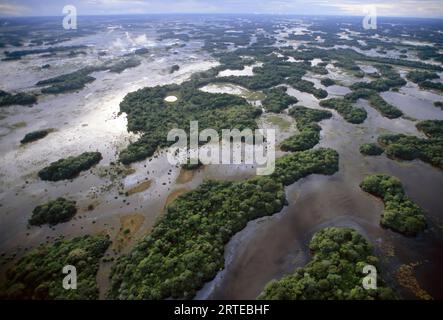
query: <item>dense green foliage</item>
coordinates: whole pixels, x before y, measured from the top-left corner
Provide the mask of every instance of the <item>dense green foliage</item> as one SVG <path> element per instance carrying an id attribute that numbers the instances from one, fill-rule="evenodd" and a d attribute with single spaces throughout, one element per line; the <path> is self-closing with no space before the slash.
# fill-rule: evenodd
<path id="1" fill-rule="evenodd" d="M 300 106 L 295 106 L 289 110 L 289 114 L 296 119 L 297 127 L 300 133 L 283 141 L 280 146 L 281 150 L 286 151 L 301 151 L 310 149 L 319 143 L 321 127 L 316 123 L 322 120 L 331 118 L 332 114 L 328 111 L 312 109 Z"/>
<path id="2" fill-rule="evenodd" d="M 281 182 L 285 185 L 289 185 L 310 174 L 318 174 L 331 175 L 337 172 L 339 168 L 339 155 L 335 150 L 331 149 L 319 148 L 319 149 L 296 152 L 286 155 L 276 160 L 276 165 L 275 172 L 271 175 L 274 179 Z"/>
<path id="3" fill-rule="evenodd" d="M 321 80 L 321 84 L 326 87 L 328 87 L 336 84 L 336 81 L 332 79 L 328 78 L 325 78 Z"/>
<path id="4" fill-rule="evenodd" d="M 4 106 L 17 105 L 31 105 L 37 102 L 37 100 L 36 96 L 32 95 L 33 94 L 21 93 L 13 94 L 0 90 L 0 107 Z"/>
<path id="5" fill-rule="evenodd" d="M 236 128 L 240 130 L 247 128 L 254 130 L 257 126 L 255 120 L 261 113 L 260 109 L 250 106 L 245 99 L 233 95 L 223 94 L 214 94 L 203 92 L 197 89 L 195 83 L 189 82 L 179 86 L 174 85 L 145 88 L 129 94 L 123 100 L 120 105 L 120 111 L 127 114 L 129 131 L 142 133 L 142 137 L 120 153 L 120 161 L 125 164 L 142 160 L 150 156 L 160 147 L 166 147 L 174 143 L 167 141 L 168 132 L 174 128 L 179 128 L 189 132 L 190 121 L 199 121 L 199 131 L 208 128 L 213 128 L 221 134 L 221 129 L 231 129 Z M 172 93 L 178 97 L 177 102 L 167 103 L 164 99 Z"/>
<path id="6" fill-rule="evenodd" d="M 352 106 L 352 103 L 348 100 L 336 98 L 331 98 L 333 99 L 324 100 L 320 102 L 320 106 L 336 110 L 347 122 L 354 124 L 359 124 L 364 122 L 367 117 L 367 113 L 364 109 Z"/>
<path id="7" fill-rule="evenodd" d="M 96 279 L 100 259 L 104 254 L 110 243 L 108 236 L 87 236 L 89 235 L 67 240 L 60 240 L 50 245 L 41 246 L 28 253 L 22 258 L 17 263 L 14 267 L 8 270 L 6 274 L 6 281 L 0 292 L 0 299 L 71 299 L 75 300 L 84 299 L 98 299 L 98 290 Z M 72 265 L 76 267 L 77 271 L 77 290 L 67 290 L 62 287 L 62 280 L 67 275 L 62 273 L 62 268 L 67 265 Z"/>
<path id="8" fill-rule="evenodd" d="M 223 266 L 224 245 L 234 234 L 244 228 L 248 221 L 280 211 L 285 203 L 283 184 L 290 184 L 312 173 L 332 174 L 338 170 L 338 154 L 332 149 L 320 149 L 296 153 L 285 156 L 277 161 L 275 173 L 270 177 L 261 177 L 242 182 L 223 182 L 207 181 L 198 188 L 181 196 L 167 207 L 167 213 L 154 228 L 151 234 L 138 244 L 129 255 L 119 259 L 112 272 L 112 287 L 109 297 L 121 299 L 142 299 L 191 298 L 203 284 L 213 278 Z"/>
<path id="9" fill-rule="evenodd" d="M 327 91 L 322 89 L 319 89 L 315 87 L 314 83 L 311 82 L 297 77 L 293 77 L 288 79 L 285 82 L 294 88 L 302 92 L 313 94 L 316 98 L 320 99 L 325 99 L 328 95 Z"/>
<path id="10" fill-rule="evenodd" d="M 424 81 L 419 84 L 419 87 L 422 89 L 427 89 L 441 91 L 443 92 L 443 83 L 438 82 Z"/>
<path id="11" fill-rule="evenodd" d="M 57 199 L 38 206 L 33 210 L 32 216 L 29 220 L 29 225 L 35 225 L 39 226 L 44 224 L 55 225 L 59 223 L 65 222 L 70 220 L 75 214 L 77 210 L 76 208 L 75 201 L 71 201 L 61 197 Z"/>
<path id="12" fill-rule="evenodd" d="M 44 130 L 39 130 L 31 132 L 26 134 L 22 140 L 20 142 L 21 144 L 25 144 L 31 142 L 36 141 L 45 137 L 53 130 L 49 129 L 42 129 Z"/>
<path id="13" fill-rule="evenodd" d="M 266 57 L 259 56 L 260 58 L 267 61 L 260 67 L 253 68 L 254 76 L 233 76 L 216 78 L 215 80 L 221 82 L 228 82 L 240 85 L 252 90 L 268 89 L 277 85 L 285 83 L 285 79 L 289 77 L 300 80 L 302 77 L 310 67 L 308 65 L 300 63 L 291 63 L 283 60 L 274 55 L 270 55 Z M 254 52 L 248 52 L 248 54 L 254 54 Z M 260 54 L 257 51 L 255 55 Z M 308 82 L 308 83 L 313 85 L 312 83 Z"/>
<path id="14" fill-rule="evenodd" d="M 96 79 L 90 75 L 94 72 L 108 70 L 111 72 L 120 73 L 126 69 L 135 67 L 141 64 L 140 60 L 134 57 L 117 60 L 111 60 L 98 65 L 90 66 L 85 67 L 76 71 L 37 82 L 36 86 L 48 86 L 41 89 L 41 92 L 45 94 L 56 94 L 79 90 L 84 88 L 86 84 L 92 82 Z"/>
<path id="15" fill-rule="evenodd" d="M 377 289 L 363 289 L 362 280 L 365 275 L 363 269 L 365 265 L 376 265 L 378 260 L 373 254 L 373 248 L 364 238 L 353 229 L 347 228 L 330 227 L 317 232 L 313 237 L 309 245 L 310 250 L 314 253 L 312 260 L 304 267 L 296 270 L 294 274 L 284 277 L 280 280 L 270 282 L 258 299 L 277 300 L 354 300 L 394 299 L 395 297 L 391 289 L 380 285 L 381 279 L 377 279 L 378 285 Z"/>
<path id="16" fill-rule="evenodd" d="M 292 104 L 296 104 L 298 101 L 298 99 L 289 95 L 286 93 L 287 89 L 286 87 L 276 87 L 278 88 L 273 88 L 265 91 L 266 97 L 262 102 L 263 106 L 267 112 L 273 112 L 278 113 L 289 107 Z"/>
<path id="17" fill-rule="evenodd" d="M 443 109 L 443 102 L 441 101 L 438 101 L 434 102 L 435 107 L 439 107 L 439 108 Z"/>
<path id="18" fill-rule="evenodd" d="M 443 121 L 439 120 L 428 120 L 417 123 L 416 127 L 424 132 L 429 138 L 427 139 L 422 139 L 415 136 L 409 136 L 401 134 L 396 135 L 390 134 L 380 136 L 378 141 L 386 150 L 386 154 L 391 158 L 395 158 L 405 160 L 411 160 L 418 159 L 443 169 Z"/>
<path id="19" fill-rule="evenodd" d="M 427 137 L 432 138 L 443 139 L 443 120 L 426 120 L 420 122 L 416 124 L 417 129 L 425 133 Z"/>
<path id="20" fill-rule="evenodd" d="M 49 79 L 40 81 L 36 84 L 39 86 L 49 86 L 42 89 L 41 88 L 41 92 L 47 94 L 56 94 L 61 93 L 83 89 L 87 83 L 94 82 L 95 78 L 89 75 L 93 71 L 89 68 L 83 68 L 83 69 Z"/>
<path id="21" fill-rule="evenodd" d="M 368 89 L 359 89 L 355 91 L 346 95 L 344 99 L 354 102 L 360 99 L 364 99 L 368 100 L 371 106 L 377 110 L 384 116 L 390 119 L 394 119 L 402 116 L 403 115 L 402 111 L 388 103 L 379 95 L 376 91 Z"/>
<path id="22" fill-rule="evenodd" d="M 384 152 L 383 148 L 382 148 L 375 143 L 368 143 L 361 145 L 359 151 L 364 155 L 375 156 L 380 155 Z"/>
<path id="23" fill-rule="evenodd" d="M 205 282 L 213 278 L 217 272 L 224 264 L 223 258 L 224 246 L 233 235 L 245 227 L 247 222 L 262 216 L 270 215 L 281 210 L 285 202 L 285 196 L 283 185 L 268 178 L 259 178 L 243 182 L 222 182 L 208 181 L 204 183 L 195 190 L 187 193 L 176 200 L 168 207 L 167 213 L 154 228 L 151 234 L 138 244 L 129 255 L 119 259 L 112 273 L 112 289 L 110 293 L 110 298 L 125 299 L 143 299 L 192 298 L 198 289 L 202 287 Z"/>
<path id="24" fill-rule="evenodd" d="M 97 152 L 85 152 L 78 156 L 72 156 L 65 159 L 61 159 L 52 163 L 47 167 L 39 171 L 38 175 L 42 180 L 55 181 L 75 178 L 82 171 L 88 170 L 93 166 L 101 161 L 102 157 L 101 153 Z"/>
<path id="25" fill-rule="evenodd" d="M 380 223 L 383 226 L 406 235 L 412 236 L 422 231 L 426 228 L 426 221 L 423 210 L 405 195 L 401 182 L 397 178 L 381 174 L 377 174 L 366 177 L 360 185 L 360 186 L 364 191 L 382 199 L 385 205 L 385 208 Z"/>
<path id="26" fill-rule="evenodd" d="M 388 91 L 394 88 L 399 88 L 406 85 L 406 81 L 396 72 L 392 66 L 388 65 L 375 65 L 382 77 L 373 81 L 368 83 L 366 82 L 359 82 L 352 85 L 351 88 L 353 90 L 364 89 L 368 89 L 373 90 L 379 92 Z"/>
<path id="27" fill-rule="evenodd" d="M 410 72 L 409 72 L 407 76 L 407 79 L 415 83 L 420 83 L 425 81 L 428 80 L 438 79 L 440 77 L 435 72 L 431 72 L 415 70 Z"/>

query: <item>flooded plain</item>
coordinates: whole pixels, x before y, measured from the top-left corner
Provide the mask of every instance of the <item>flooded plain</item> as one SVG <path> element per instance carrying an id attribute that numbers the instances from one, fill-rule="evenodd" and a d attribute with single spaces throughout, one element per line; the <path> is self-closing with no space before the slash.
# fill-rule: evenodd
<path id="1" fill-rule="evenodd" d="M 217 66 L 218 62 L 202 49 L 202 43 L 191 41 L 182 46 L 179 40 L 155 41 L 155 32 L 127 34 L 117 26 L 102 34 L 71 40 L 70 45 L 87 44 L 86 55 L 68 59 L 68 63 L 60 63 L 57 58 L 31 57 L 4 63 L 6 76 L 0 79 L 0 86 L 6 90 L 32 91 L 37 81 L 99 63 L 104 58 L 96 57 L 97 51 L 105 50 L 107 57 L 121 56 L 141 47 L 149 48 L 149 53 L 141 58 L 141 65 L 118 74 L 104 71 L 91 74 L 97 79 L 78 92 L 56 95 L 40 96 L 38 104 L 31 108 L 14 106 L 0 109 L 0 231 L 1 277 L 14 260 L 35 246 L 62 237 L 70 238 L 85 234 L 108 233 L 114 242 L 105 255 L 114 258 L 129 251 L 138 240 L 150 232 L 155 222 L 165 212 L 165 207 L 180 195 L 197 187 L 206 179 L 241 181 L 254 176 L 256 171 L 252 165 L 209 165 L 192 172 L 169 165 L 164 151 L 157 152 L 153 158 L 126 167 L 116 164 L 118 153 L 138 136 L 127 132 L 127 117 L 119 112 L 119 104 L 128 93 L 144 87 L 183 82 L 196 73 Z M 433 106 L 433 102 L 442 100 L 440 95 L 419 89 L 410 82 L 398 92 L 381 93 L 383 99 L 405 112 L 405 117 L 393 120 L 383 117 L 363 99 L 356 104 L 368 112 L 368 119 L 361 125 L 348 124 L 335 110 L 332 118 L 320 122 L 322 129 L 320 146 L 336 149 L 340 156 L 340 171 L 331 176 L 311 175 L 286 188 L 288 204 L 282 211 L 272 216 L 252 221 L 226 245 L 224 269 L 197 294 L 196 299 L 255 299 L 269 281 L 291 273 L 308 262 L 311 256 L 307 246 L 314 232 L 328 226 L 349 226 L 355 228 L 374 244 L 385 280 L 397 288 L 406 298 L 415 298 L 413 292 L 398 285 L 396 279 L 400 266 L 413 264 L 415 276 L 422 289 L 435 298 L 443 298 L 443 279 L 437 275 L 443 267 L 443 203 L 440 199 L 443 188 L 443 172 L 420 161 L 404 162 L 390 160 L 385 156 L 365 157 L 358 152 L 361 144 L 375 141 L 380 134 L 389 132 L 423 136 L 415 127 L 414 119 L 443 119 L 443 111 Z M 429 229 L 417 238 L 409 238 L 381 228 L 379 223 L 384 203 L 359 189 L 359 185 L 365 176 L 373 173 L 388 173 L 401 179 L 408 195 L 426 211 Z M 100 151 L 104 158 L 98 165 L 71 181 L 45 182 L 38 179 L 37 172 L 53 161 L 87 151 Z M 52 227 L 28 227 L 27 222 L 35 206 L 60 196 L 75 200 L 80 209 L 72 221 Z M 371 81 L 371 77 L 357 78 L 328 64 L 329 77 L 337 81 L 336 85 L 325 87 L 320 83 L 322 77 L 309 74 L 304 77 L 336 98 L 351 92 L 348 86 L 357 81 Z M 297 133 L 294 119 L 284 114 L 263 114 L 258 120 L 258 127 L 277 129 L 276 144 Z M 242 96 L 259 108 L 263 93 L 227 83 L 205 85 L 201 90 L 208 92 L 222 92 Z M 106 298 L 111 262 L 101 262 L 97 278 L 102 299 Z M 311 108 L 322 109 L 314 96 L 288 87 L 288 93 L 298 98 L 299 104 Z M 54 129 L 45 139 L 21 146 L 20 141 L 27 132 L 48 128 Z M 218 76 L 251 76 L 257 63 L 242 70 L 224 70 Z M 284 31 L 299 34 L 310 31 L 304 26 Z M 367 74 L 377 71 L 371 64 L 361 67 Z M 169 72 L 172 65 L 180 65 L 178 72 Z M 39 66 L 51 63 L 51 68 L 43 70 Z M 302 42 L 288 41 L 290 45 L 298 46 Z M 322 61 L 314 59 L 312 66 Z M 175 96 L 169 96 L 168 101 L 174 101 Z"/>

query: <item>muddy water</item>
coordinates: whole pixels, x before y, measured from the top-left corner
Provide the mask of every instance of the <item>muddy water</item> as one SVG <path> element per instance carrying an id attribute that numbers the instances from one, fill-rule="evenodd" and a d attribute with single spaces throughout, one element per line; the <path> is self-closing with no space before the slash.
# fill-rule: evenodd
<path id="1" fill-rule="evenodd" d="M 293 272 L 295 268 L 303 266 L 309 260 L 310 256 L 307 246 L 311 237 L 317 230 L 329 226 L 347 226 L 355 228 L 374 244 L 377 253 L 381 258 L 381 271 L 388 282 L 400 291 L 405 298 L 415 298 L 412 293 L 399 286 L 395 280 L 395 274 L 401 264 L 419 263 L 415 270 L 415 275 L 421 287 L 435 298 L 443 298 L 443 279 L 438 275 L 443 267 L 443 203 L 440 199 L 443 186 L 443 172 L 419 161 L 407 162 L 398 162 L 387 159 L 384 155 L 376 157 L 364 157 L 359 152 L 359 147 L 362 143 L 373 142 L 381 132 L 394 132 L 422 136 L 415 128 L 413 122 L 403 119 L 390 120 L 383 117 L 376 111 L 368 106 L 367 102 L 361 100 L 357 103 L 368 111 L 368 119 L 361 125 L 347 124 L 335 111 L 332 119 L 321 122 L 323 130 L 320 146 L 334 148 L 340 153 L 340 171 L 332 176 L 312 175 L 286 188 L 286 192 L 289 203 L 280 213 L 251 222 L 227 244 L 225 256 L 225 269 L 219 273 L 215 279 L 205 285 L 195 298 L 200 299 L 253 299 L 257 297 L 268 282 Z M 416 238 L 408 238 L 380 227 L 379 222 L 383 206 L 382 202 L 360 190 L 359 184 L 365 176 L 373 173 L 387 173 L 400 178 L 408 195 L 426 210 L 430 228 L 425 233 Z M 314 108 L 320 108 L 315 98 L 291 89 L 289 93 L 298 97 L 303 105 Z M 429 118 L 438 118 L 439 110 L 435 108 Z M 394 256 L 387 252 L 385 248 L 392 248 Z"/>

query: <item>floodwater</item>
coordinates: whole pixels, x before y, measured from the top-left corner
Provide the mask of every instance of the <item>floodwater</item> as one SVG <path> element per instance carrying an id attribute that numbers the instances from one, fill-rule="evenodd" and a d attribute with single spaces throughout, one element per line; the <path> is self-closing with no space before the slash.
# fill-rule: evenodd
<path id="1" fill-rule="evenodd" d="M 118 114 L 119 104 L 126 94 L 143 87 L 183 82 L 193 74 L 216 66 L 217 62 L 200 50 L 201 44 L 191 42 L 172 52 L 164 48 L 173 45 L 175 41 L 154 42 L 155 33 L 128 34 L 109 31 L 112 47 L 99 35 L 73 40 L 71 44 L 96 44 L 98 50 L 111 48 L 108 58 L 124 54 L 140 46 L 149 48 L 151 53 L 142 58 L 141 65 L 118 74 L 107 72 L 93 73 L 96 80 L 79 92 L 39 97 L 39 103 L 31 108 L 14 106 L 0 109 L 0 253 L 5 254 L 0 261 L 2 272 L 11 265 L 11 259 L 19 257 L 31 248 L 61 236 L 69 238 L 84 234 L 108 233 L 114 241 L 122 229 L 121 219 L 130 215 L 144 216 L 123 248 L 108 250 L 107 255 L 114 257 L 128 252 L 134 244 L 151 230 L 156 219 L 163 214 L 165 205 L 180 194 L 196 188 L 206 179 L 241 181 L 254 176 L 257 169 L 250 165 L 208 165 L 191 174 L 181 172 L 180 167 L 168 165 L 165 152 L 158 153 L 151 159 L 132 165 L 130 169 L 112 165 L 120 151 L 138 137 L 126 131 L 127 117 Z M 393 132 L 424 136 L 415 129 L 414 122 L 403 118 L 392 120 L 383 117 L 363 100 L 357 104 L 368 111 L 368 119 L 361 125 L 347 124 L 334 110 L 332 119 L 322 121 L 322 139 L 318 147 L 336 148 L 340 155 L 340 171 L 332 176 L 312 175 L 286 188 L 289 205 L 275 215 L 252 221 L 227 244 L 225 254 L 225 268 L 197 294 L 196 299 L 255 299 L 269 281 L 291 273 L 311 259 L 306 245 L 316 231 L 327 226 L 352 226 L 371 241 L 382 258 L 381 267 L 385 280 L 394 284 L 395 273 L 402 264 L 419 263 L 414 272 L 420 286 L 435 298 L 443 298 L 443 280 L 438 275 L 443 266 L 442 218 L 443 204 L 440 200 L 443 183 L 443 172 L 419 161 L 395 162 L 383 156 L 365 157 L 358 152 L 360 144 L 375 141 L 380 133 Z M 401 179 L 409 196 L 427 211 L 429 229 L 417 238 L 408 238 L 381 228 L 379 222 L 383 204 L 377 199 L 361 191 L 358 185 L 366 175 L 378 172 L 391 174 Z M 21 60 L 2 63 L 6 76 L 0 79 L 0 86 L 6 90 L 32 90 L 38 80 L 70 72 L 101 60 L 93 55 L 94 48 L 87 48 L 87 55 L 69 59 L 67 64 L 60 63 L 56 58 L 26 57 Z M 399 92 L 382 93 L 383 98 L 400 109 L 412 119 L 443 119 L 443 111 L 433 106 L 433 102 L 441 100 L 441 96 L 420 90 L 413 84 L 409 84 Z M 36 173 L 53 161 L 86 151 L 100 151 L 104 158 L 97 166 L 72 181 L 41 182 Z M 36 206 L 60 195 L 77 201 L 79 211 L 72 221 L 52 227 L 27 227 L 27 220 Z M 328 76 L 339 83 L 326 88 L 319 83 L 322 77 L 308 74 L 305 78 L 334 96 L 342 96 L 349 92 L 348 86 L 357 81 L 370 81 L 370 77 L 356 78 L 328 64 Z M 258 120 L 259 128 L 277 128 L 277 144 L 297 132 L 294 119 L 283 113 L 278 121 L 265 114 Z M 225 92 L 243 96 L 255 105 L 261 94 L 232 84 L 211 84 L 201 89 L 208 92 Z M 43 128 L 54 128 L 53 132 L 42 140 L 23 146 L 19 142 L 26 133 Z M 109 287 L 108 277 L 112 263 L 101 263 L 97 277 L 102 299 Z M 319 99 L 289 87 L 288 93 L 297 97 L 300 105 L 319 109 Z M 252 75 L 252 66 L 240 71 L 226 70 L 220 75 Z M 149 187 L 129 196 L 125 192 L 144 183 Z M 180 71 L 170 74 L 169 69 L 174 64 L 180 65 Z M 51 64 L 51 69 L 41 70 L 40 65 Z M 406 297 L 414 297 L 406 290 L 400 288 Z M 394 251 L 394 256 L 385 253 L 387 247 Z"/>
<path id="2" fill-rule="evenodd" d="M 399 286 L 393 280 L 398 269 L 402 264 L 419 263 L 415 268 L 415 275 L 421 288 L 435 298 L 443 298 L 443 279 L 438 275 L 443 266 L 443 204 L 440 200 L 443 183 L 443 172 L 420 161 L 404 162 L 392 161 L 385 156 L 365 157 L 359 153 L 359 145 L 368 142 L 374 142 L 379 134 L 386 132 L 404 133 L 424 137 L 415 129 L 413 121 L 403 119 L 389 120 L 370 107 L 366 101 L 360 100 L 357 104 L 368 111 L 368 118 L 362 125 L 354 125 L 347 123 L 333 110 L 333 119 L 321 121 L 322 139 L 318 147 L 328 147 L 336 149 L 340 155 L 340 171 L 332 176 L 311 175 L 286 188 L 286 192 L 289 205 L 275 215 L 250 222 L 246 228 L 233 237 L 226 246 L 225 257 L 225 269 L 199 291 L 195 299 L 255 299 L 262 291 L 265 285 L 270 281 L 292 273 L 296 268 L 304 266 L 310 258 L 308 244 L 313 234 L 322 228 L 330 226 L 348 226 L 356 229 L 375 245 L 376 252 L 381 258 L 380 269 L 385 280 L 400 291 L 405 298 L 415 298 L 411 292 Z M 378 199 L 360 190 L 359 185 L 365 176 L 374 173 L 386 173 L 400 178 L 404 185 L 407 194 L 427 212 L 429 229 L 417 238 L 409 238 L 380 227 L 379 223 L 384 204 Z M 313 108 L 320 108 L 316 99 L 310 95 L 290 89 L 289 93 L 297 96 L 303 105 Z M 429 119 L 439 118 L 440 110 L 435 108 L 429 112 Z M 385 249 L 393 250 L 393 256 Z"/>
<path id="3" fill-rule="evenodd" d="M 119 152 L 138 136 L 127 132 L 127 122 L 125 114 L 119 115 L 119 104 L 128 93 L 144 87 L 183 82 L 196 72 L 207 70 L 219 64 L 200 49 L 201 45 L 190 43 L 179 52 L 169 52 L 162 48 L 151 48 L 153 54 L 139 58 L 143 61 L 140 66 L 126 70 L 121 73 L 97 72 L 92 75 L 97 79 L 78 92 L 55 95 L 40 96 L 38 104 L 31 108 L 18 106 L 2 108 L 0 120 L 0 235 L 1 270 L 10 266 L 12 258 L 18 257 L 31 248 L 41 243 L 49 242 L 60 236 L 69 238 L 84 234 L 108 233 L 113 239 L 120 229 L 120 218 L 129 214 L 142 214 L 145 218 L 137 233 L 132 235 L 128 247 L 149 231 L 158 215 L 162 213 L 168 195 L 175 190 L 175 180 L 180 172 L 180 168 L 168 165 L 163 153 L 143 162 L 132 165 L 131 169 L 111 164 L 117 161 Z M 45 182 L 38 179 L 37 172 L 48 164 L 61 158 L 79 154 L 86 151 L 100 151 L 104 158 L 98 165 L 71 181 Z M 79 209 L 73 220 L 56 226 L 28 227 L 27 221 L 36 206 L 60 195 L 76 201 Z M 49 61 L 45 58 L 29 56 L 19 61 L 1 62 L 14 78 L 13 70 L 17 70 L 18 77 L 8 87 L 7 77 L 2 77 L 2 89 L 25 89 L 42 79 L 72 71 L 69 67 L 64 71 L 56 65 L 50 68 L 52 75 L 42 75 L 38 80 L 32 71 L 29 77 L 24 76 L 20 70 L 35 70 Z M 53 132 L 41 140 L 21 146 L 20 141 L 26 133 L 45 128 L 54 128 Z M 125 192 L 146 180 L 153 181 L 148 189 L 126 197 Z M 76 70 L 96 60 L 93 56 L 82 59 L 87 63 L 77 65 Z M 169 71 L 172 64 L 180 64 L 180 70 L 170 75 Z M 126 53 L 128 48 L 119 48 L 109 54 Z M 142 39 L 143 45 L 149 42 Z"/>

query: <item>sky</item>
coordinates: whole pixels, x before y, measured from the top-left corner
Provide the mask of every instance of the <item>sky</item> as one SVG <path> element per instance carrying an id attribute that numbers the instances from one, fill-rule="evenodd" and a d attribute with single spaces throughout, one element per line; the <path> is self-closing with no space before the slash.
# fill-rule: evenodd
<path id="1" fill-rule="evenodd" d="M 273 14 L 327 15 L 353 15 L 364 16 L 367 6 L 375 7 L 379 16 L 433 17 L 443 18 L 443 0 L 307 0 L 0 0 L 0 16 L 61 16 L 63 7 L 67 5 L 75 5 L 78 15 L 127 14 L 185 13 L 240 13 Z"/>

